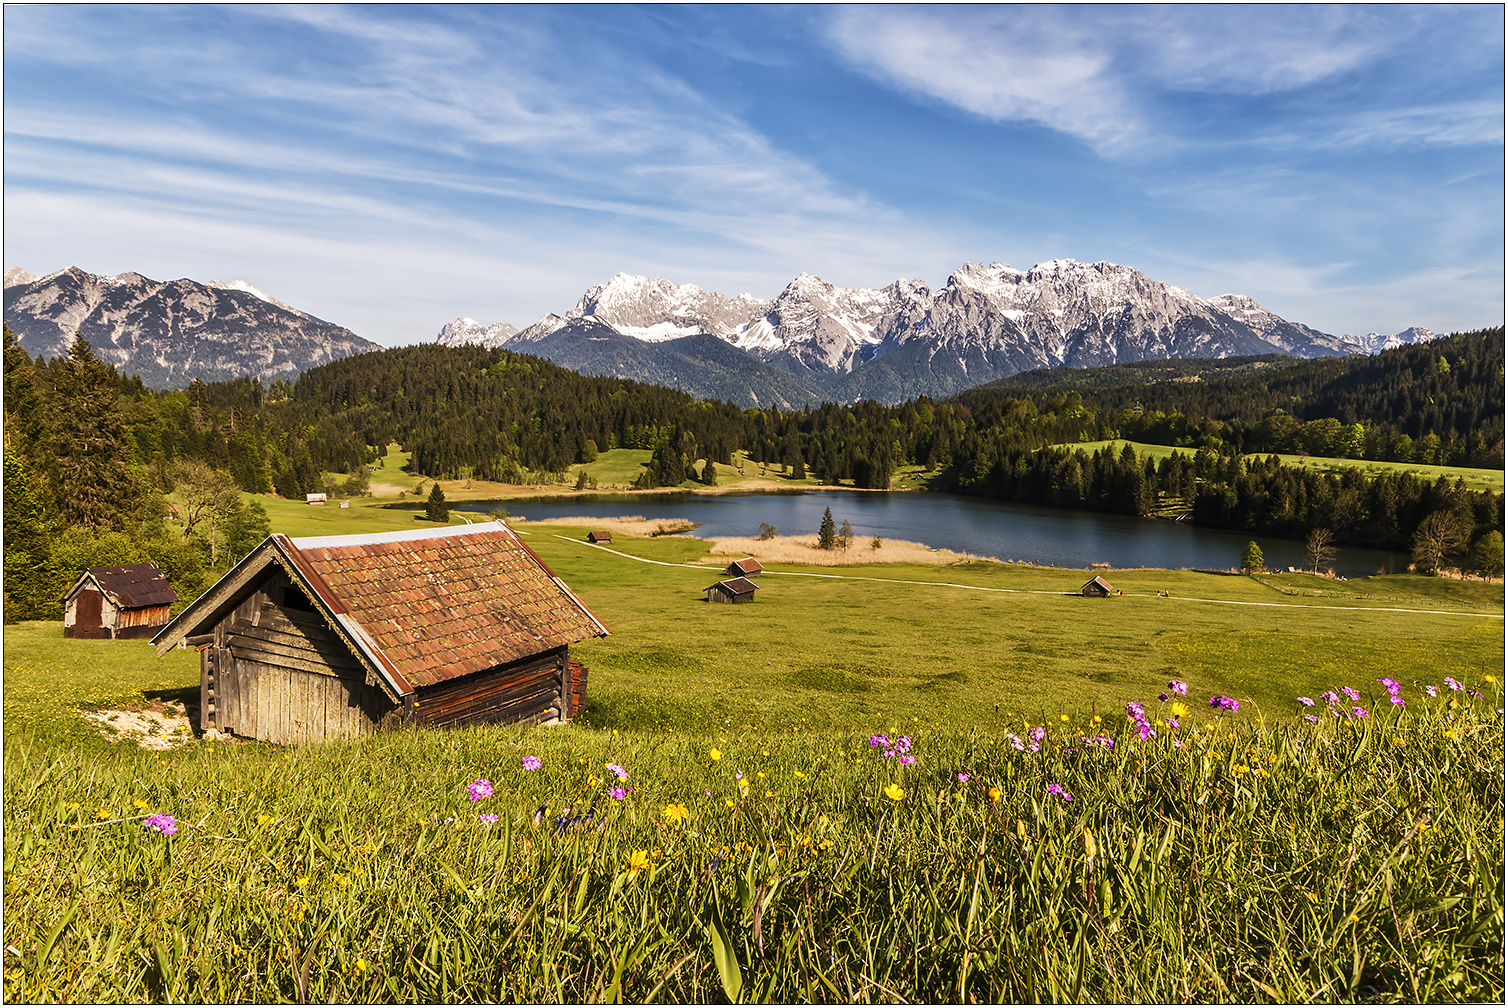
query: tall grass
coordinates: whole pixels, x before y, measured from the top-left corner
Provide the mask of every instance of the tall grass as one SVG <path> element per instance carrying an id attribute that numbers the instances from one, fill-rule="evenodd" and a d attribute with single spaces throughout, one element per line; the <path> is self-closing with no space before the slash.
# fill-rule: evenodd
<path id="1" fill-rule="evenodd" d="M 1230 720 L 1199 712 L 1143 741 L 1118 718 L 1054 721 L 1037 743 L 1024 724 L 1012 733 L 919 728 L 903 766 L 896 723 L 870 731 L 712 734 L 496 729 L 394 735 L 303 749 L 201 743 L 163 755 L 112 746 L 103 754 L 12 735 L 5 774 L 5 995 L 11 1001 L 1096 1001 L 1100 1002 L 1502 1000 L 1503 854 L 1502 693 L 1493 686 L 1486 697 L 1407 695 L 1408 707 L 1322 722 Z M 175 817 L 174 836 L 142 828 L 149 813 Z M 478 778 L 491 782 L 493 795 L 473 802 L 466 790 Z"/>

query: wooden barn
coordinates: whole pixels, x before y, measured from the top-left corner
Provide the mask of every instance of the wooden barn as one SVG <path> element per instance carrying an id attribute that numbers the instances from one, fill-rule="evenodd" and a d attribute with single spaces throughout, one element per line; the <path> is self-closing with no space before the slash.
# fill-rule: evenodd
<path id="1" fill-rule="evenodd" d="M 142 639 L 151 637 L 170 622 L 169 607 L 179 601 L 179 596 L 154 562 L 146 562 L 127 566 L 86 569 L 64 597 L 64 635 L 71 638 Z"/>
<path id="2" fill-rule="evenodd" d="M 750 578 L 755 577 L 762 573 L 764 569 L 758 560 L 752 557 L 747 557 L 740 560 L 735 560 L 726 567 L 726 573 L 739 577 L 745 577 Z"/>
<path id="3" fill-rule="evenodd" d="M 1105 598 L 1114 593 L 1112 586 L 1100 576 L 1096 576 L 1081 587 L 1080 593 L 1085 596 Z"/>
<path id="4" fill-rule="evenodd" d="M 306 538 L 272 535 L 152 640 L 160 655 L 183 642 L 201 649 L 201 718 L 204 726 L 277 743 L 302 743 L 364 735 L 388 728 L 566 720 L 582 706 L 587 670 L 569 657 L 569 644 L 609 632 L 578 598 L 507 526 L 499 522 L 427 530 Z"/>
<path id="5" fill-rule="evenodd" d="M 751 602 L 758 587 L 753 581 L 743 577 L 738 577 L 720 582 L 706 589 L 706 598 L 708 602 L 740 604 Z"/>
<path id="6" fill-rule="evenodd" d="M 587 541 L 593 543 L 604 543 L 612 541 L 612 532 L 603 530 L 589 532 L 587 536 Z"/>

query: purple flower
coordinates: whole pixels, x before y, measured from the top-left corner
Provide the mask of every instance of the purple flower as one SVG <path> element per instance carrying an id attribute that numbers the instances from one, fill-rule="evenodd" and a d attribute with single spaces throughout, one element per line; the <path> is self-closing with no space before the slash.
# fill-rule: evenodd
<path id="1" fill-rule="evenodd" d="M 1358 691 L 1348 686 L 1343 686 L 1339 689 L 1342 693 L 1346 694 L 1349 699 L 1356 701 L 1360 699 L 1360 695 Z"/>
<path id="2" fill-rule="evenodd" d="M 1046 736 L 1046 729 L 1042 726 L 1036 726 L 1031 729 L 1028 734 L 1029 738 L 1034 742 L 1040 742 Z"/>
<path id="3" fill-rule="evenodd" d="M 468 796 L 473 802 L 492 797 L 494 793 L 493 787 L 489 781 L 485 779 L 479 779 L 470 784 L 467 788 Z"/>
<path id="4" fill-rule="evenodd" d="M 1358 718 L 1364 718 L 1368 716 L 1369 712 L 1361 707 L 1352 707 L 1351 709 L 1354 716 Z"/>
<path id="5" fill-rule="evenodd" d="M 1039 752 L 1040 748 L 1039 743 L 1033 742 L 1029 744 L 1028 748 L 1030 752 L 1034 753 Z"/>
<path id="6" fill-rule="evenodd" d="M 619 764 L 606 764 L 606 769 L 615 775 L 619 780 L 626 780 L 629 776 L 627 771 Z"/>
<path id="7" fill-rule="evenodd" d="M 1143 706 L 1135 701 L 1126 705 L 1126 714 L 1129 720 L 1140 721 L 1145 719 L 1145 712 Z"/>
<path id="8" fill-rule="evenodd" d="M 484 813 L 479 815 L 479 821 L 487 824 L 496 823 L 498 820 L 498 815 L 493 813 Z"/>
<path id="9" fill-rule="evenodd" d="M 1169 682 L 1169 688 L 1175 693 L 1179 695 L 1187 695 L 1188 689 L 1187 683 L 1182 681 L 1174 680 Z"/>
<path id="10" fill-rule="evenodd" d="M 1339 696 L 1335 691 L 1331 690 L 1321 694 L 1321 698 L 1328 704 L 1335 704 L 1339 702 Z"/>
<path id="11" fill-rule="evenodd" d="M 1239 710 L 1239 702 L 1235 699 L 1223 696 L 1218 696 L 1210 698 L 1210 705 L 1225 711 L 1235 712 Z"/>
<path id="12" fill-rule="evenodd" d="M 1470 697 L 1483 698 L 1483 694 L 1479 691 L 1474 689 L 1470 689 L 1466 691 Z"/>
<path id="13" fill-rule="evenodd" d="M 957 774 L 957 778 L 960 783 L 965 783 L 971 779 L 971 774 L 961 772 Z"/>
<path id="14" fill-rule="evenodd" d="M 1398 695 L 1394 695 L 1389 698 L 1392 704 L 1400 706 L 1406 706 L 1406 701 Z"/>
<path id="15" fill-rule="evenodd" d="M 1136 724 L 1136 730 L 1139 740 L 1146 741 L 1157 736 L 1151 725 L 1143 721 Z"/>
<path id="16" fill-rule="evenodd" d="M 1171 718 L 1166 718 L 1166 724 L 1171 728 L 1176 729 L 1181 727 L 1180 723 L 1177 719 Z"/>
<path id="17" fill-rule="evenodd" d="M 1070 793 L 1060 785 L 1056 784 L 1049 784 L 1046 792 L 1050 795 L 1056 795 L 1066 802 L 1071 802 L 1073 799 Z"/>
<path id="18" fill-rule="evenodd" d="M 1313 699 L 1301 696 L 1297 698 L 1298 702 L 1307 707 L 1312 707 L 1316 704 Z"/>
<path id="19" fill-rule="evenodd" d="M 1431 684 L 1424 687 L 1424 689 L 1428 696 L 1433 698 L 1438 696 L 1438 692 L 1437 687 Z"/>
<path id="20" fill-rule="evenodd" d="M 1168 694 L 1165 692 L 1159 694 L 1158 699 L 1161 702 L 1166 702 L 1169 698 Z"/>
<path id="21" fill-rule="evenodd" d="M 615 786 L 609 790 L 610 797 L 617 801 L 621 801 L 626 797 L 628 790 L 619 786 Z"/>
<path id="22" fill-rule="evenodd" d="M 915 757 L 908 755 L 903 755 L 899 757 L 899 764 L 908 766 L 914 764 L 915 760 Z"/>
<path id="23" fill-rule="evenodd" d="M 168 836 L 176 834 L 178 827 L 176 820 L 171 815 L 161 814 L 156 814 L 147 818 L 143 823 L 143 828 Z"/>
<path id="24" fill-rule="evenodd" d="M 531 755 L 523 757 L 522 762 L 523 769 L 531 772 L 542 768 L 542 760 L 536 756 Z"/>
<path id="25" fill-rule="evenodd" d="M 877 734 L 870 737 L 868 741 L 871 748 L 877 748 L 883 746 L 889 746 L 890 741 L 886 735 Z"/>
<path id="26" fill-rule="evenodd" d="M 1019 751 L 1025 751 L 1025 746 L 1022 740 L 1017 736 L 1007 732 L 1007 737 L 1012 747 Z"/>
<path id="27" fill-rule="evenodd" d="M 1303 714 L 1304 719 L 1312 723 L 1318 723 L 1319 719 L 1316 715 L 1308 713 Z"/>
<path id="28" fill-rule="evenodd" d="M 1376 680 L 1385 687 L 1390 695 L 1397 696 L 1401 688 L 1400 684 L 1391 678 L 1386 677 Z"/>
<path id="29" fill-rule="evenodd" d="M 1452 691 L 1461 691 L 1464 687 L 1459 681 L 1451 677 L 1448 676 L 1443 678 L 1445 683 Z"/>

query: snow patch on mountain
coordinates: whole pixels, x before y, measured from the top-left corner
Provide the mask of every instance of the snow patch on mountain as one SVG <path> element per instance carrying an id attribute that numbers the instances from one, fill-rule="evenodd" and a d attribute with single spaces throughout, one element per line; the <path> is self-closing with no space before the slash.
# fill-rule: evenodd
<path id="1" fill-rule="evenodd" d="M 458 317 L 441 328 L 436 340 L 440 344 L 454 347 L 473 344 L 488 347 L 499 347 L 504 345 L 520 331 L 510 324 L 501 322 L 484 325 L 468 317 Z"/>

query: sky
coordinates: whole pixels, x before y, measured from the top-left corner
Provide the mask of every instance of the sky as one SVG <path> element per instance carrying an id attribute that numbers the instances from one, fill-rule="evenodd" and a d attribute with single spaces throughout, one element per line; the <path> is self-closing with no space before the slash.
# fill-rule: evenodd
<path id="1" fill-rule="evenodd" d="M 1394 332 L 1418 324 L 1442 333 L 1504 323 L 1504 7 L 1478 6 L 749 7 L 643 6 L 6 6 L 4 10 L 4 265 L 40 274 L 74 265 L 98 275 L 134 271 L 153 279 L 244 280 L 299 308 L 388 346 L 428 341 L 453 317 L 522 325 L 573 306 L 586 288 L 622 271 L 771 299 L 801 271 L 844 286 L 878 287 L 904 276 L 938 287 L 965 261 L 1028 266 L 1056 258 L 1119 262 L 1204 297 L 1245 293 L 1283 317 L 1332 333 Z"/>

